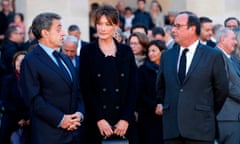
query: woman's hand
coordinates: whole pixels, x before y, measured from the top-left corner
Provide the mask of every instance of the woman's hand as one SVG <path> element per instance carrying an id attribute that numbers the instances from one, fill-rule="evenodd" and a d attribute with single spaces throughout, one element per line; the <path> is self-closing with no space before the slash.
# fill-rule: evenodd
<path id="1" fill-rule="evenodd" d="M 126 120 L 119 120 L 118 122 L 114 127 L 114 134 L 117 135 L 121 136 L 125 136 L 126 133 L 128 128 L 129 124 Z"/>
<path id="2" fill-rule="evenodd" d="M 113 133 L 112 126 L 104 119 L 100 120 L 97 122 L 97 125 L 99 129 L 102 136 L 105 136 L 110 137 Z"/>

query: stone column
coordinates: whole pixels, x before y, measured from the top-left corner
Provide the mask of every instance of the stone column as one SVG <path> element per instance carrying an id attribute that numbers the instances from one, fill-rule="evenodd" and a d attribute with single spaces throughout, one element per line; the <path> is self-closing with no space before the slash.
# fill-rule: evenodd
<path id="1" fill-rule="evenodd" d="M 82 33 L 81 38 L 84 40 L 89 41 L 89 17 L 88 11 L 89 13 L 89 7 L 88 0 L 16 0 L 15 3 L 16 8 L 16 12 L 21 12 L 24 14 L 25 18 L 25 24 L 27 29 L 31 24 L 33 19 L 36 15 L 37 15 L 42 12 L 54 12 L 58 14 L 62 17 L 62 21 L 63 27 L 67 34 L 67 29 L 69 25 L 73 24 L 77 24 L 79 26 Z"/>

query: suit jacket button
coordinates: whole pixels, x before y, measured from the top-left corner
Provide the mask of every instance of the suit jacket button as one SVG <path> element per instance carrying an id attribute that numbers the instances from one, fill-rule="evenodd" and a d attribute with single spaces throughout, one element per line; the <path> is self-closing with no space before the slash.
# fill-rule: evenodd
<path id="1" fill-rule="evenodd" d="M 105 92 L 108 90 L 105 88 L 103 88 L 102 91 Z"/>
<path id="2" fill-rule="evenodd" d="M 97 77 L 101 77 L 101 74 L 99 73 L 98 72 Z"/>
<path id="3" fill-rule="evenodd" d="M 106 109 L 108 107 L 105 105 L 103 105 L 103 109 Z"/>
<path id="4" fill-rule="evenodd" d="M 180 92 L 183 92 L 183 89 L 180 89 Z"/>
<path id="5" fill-rule="evenodd" d="M 117 109 L 115 110 L 119 110 L 120 107 L 118 106 L 114 107 Z"/>
<path id="6" fill-rule="evenodd" d="M 120 77 L 124 77 L 125 76 L 124 73 L 119 74 L 122 76 Z"/>
<path id="7" fill-rule="evenodd" d="M 119 92 L 119 89 L 117 88 L 116 87 L 115 92 Z"/>

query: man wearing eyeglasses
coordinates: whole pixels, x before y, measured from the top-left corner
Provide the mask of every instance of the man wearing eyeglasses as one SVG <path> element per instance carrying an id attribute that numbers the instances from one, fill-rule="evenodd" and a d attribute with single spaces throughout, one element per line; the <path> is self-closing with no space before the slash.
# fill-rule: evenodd
<path id="1" fill-rule="evenodd" d="M 200 24 L 199 19 L 193 12 L 182 12 L 176 17 L 172 31 L 174 36 L 174 40 L 179 45 L 164 52 L 161 57 L 160 69 L 159 70 L 157 82 L 158 96 L 162 105 L 163 117 L 163 131 L 165 144 L 212 144 L 216 134 L 216 115 L 220 110 L 224 102 L 228 92 L 228 84 L 222 55 L 220 51 L 201 44 L 199 41 L 200 29 Z"/>
<path id="2" fill-rule="evenodd" d="M 9 74 L 13 72 L 12 62 L 13 56 L 16 52 L 22 50 L 21 44 L 24 42 L 24 36 L 22 31 L 20 27 L 16 26 L 10 26 L 7 31 L 5 36 L 6 38 L 2 45 L 1 49 L 1 59 L 3 64 L 6 68 L 6 74 Z"/>

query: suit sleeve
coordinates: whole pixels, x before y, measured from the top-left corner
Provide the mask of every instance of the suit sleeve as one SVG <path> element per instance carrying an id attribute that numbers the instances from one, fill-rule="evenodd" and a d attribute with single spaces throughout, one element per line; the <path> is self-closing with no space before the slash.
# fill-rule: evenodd
<path id="1" fill-rule="evenodd" d="M 27 102 L 30 108 L 30 113 L 35 116 L 38 117 L 43 120 L 50 125 L 54 127 L 58 127 L 60 122 L 62 119 L 64 115 L 65 114 L 58 109 L 44 100 L 43 96 L 41 94 L 41 89 L 40 76 L 39 78 L 38 73 L 36 70 L 36 66 L 31 60 L 26 58 L 27 57 L 27 55 L 23 61 L 21 68 L 21 83 L 23 87 L 23 90 L 27 97 Z"/>
<path id="2" fill-rule="evenodd" d="M 218 114 L 220 111 L 223 105 L 228 94 L 228 82 L 225 67 L 223 58 L 221 52 L 220 52 L 216 55 L 215 60 L 215 62 L 213 64 L 213 83 L 214 101 L 215 102 L 214 109 L 216 114 Z"/>

